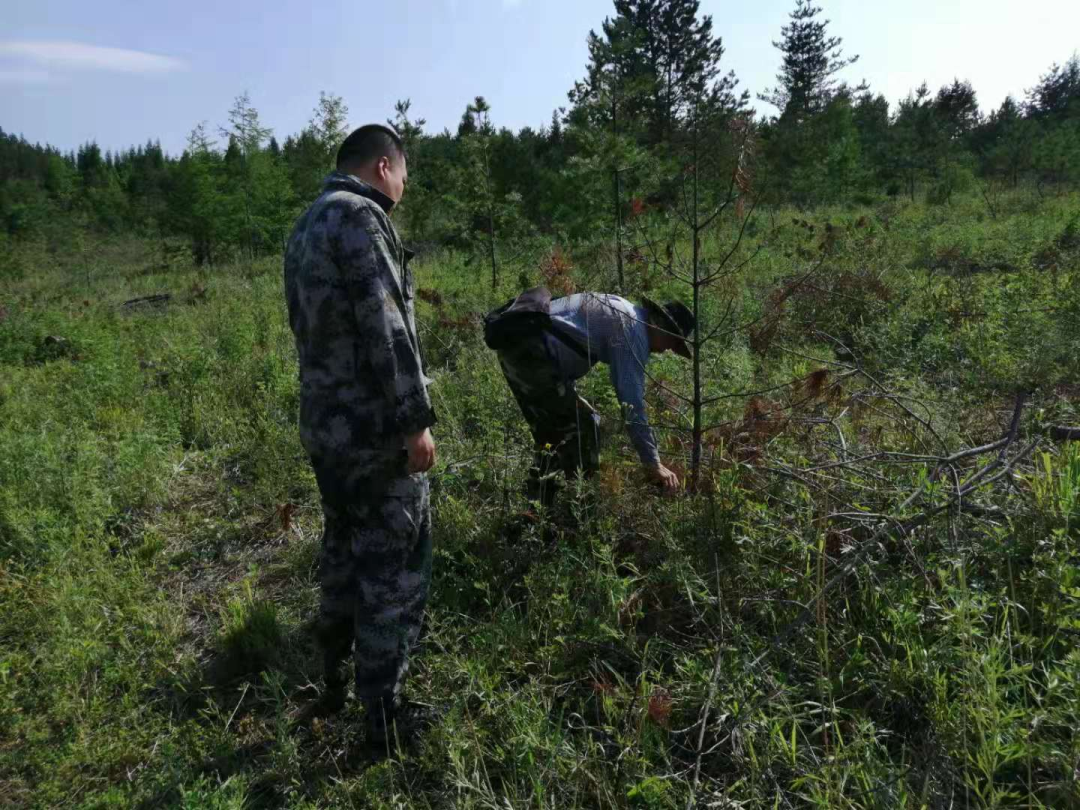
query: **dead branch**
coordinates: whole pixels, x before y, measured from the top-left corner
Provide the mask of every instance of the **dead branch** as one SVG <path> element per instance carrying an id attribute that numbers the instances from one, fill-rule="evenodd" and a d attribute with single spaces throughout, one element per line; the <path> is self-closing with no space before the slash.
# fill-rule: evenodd
<path id="1" fill-rule="evenodd" d="M 897 523 L 891 519 L 862 544 L 860 549 L 851 554 L 840 569 L 830 579 L 804 609 L 803 613 L 785 627 L 770 643 L 768 648 L 751 663 L 751 667 L 757 667 L 793 636 L 794 632 L 815 616 L 814 609 L 828 593 L 834 589 L 852 573 L 868 551 L 891 534 L 906 535 L 929 522 L 935 516 L 954 507 L 963 507 L 963 498 L 977 489 L 989 486 L 1009 474 L 1018 463 L 1030 455 L 1038 445 L 1037 439 L 1023 448 L 1014 458 L 1003 465 L 1000 455 L 989 463 L 960 487 L 946 503 L 929 509 L 906 521 Z M 990 471 L 1002 467 L 996 475 L 984 478 Z"/>

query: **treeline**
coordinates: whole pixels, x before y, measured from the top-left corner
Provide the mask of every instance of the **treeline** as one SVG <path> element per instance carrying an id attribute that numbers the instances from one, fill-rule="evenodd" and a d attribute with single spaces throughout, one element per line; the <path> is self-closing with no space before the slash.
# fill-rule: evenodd
<path id="1" fill-rule="evenodd" d="M 496 126 L 497 116 L 481 96 L 468 105 L 455 132 L 426 133 L 424 120 L 412 117 L 408 100 L 398 103 L 392 123 L 408 142 L 411 184 L 399 218 L 411 238 L 483 248 L 495 268 L 497 245 L 537 231 L 572 239 L 620 234 L 624 222 L 646 203 L 661 207 L 678 195 L 672 180 L 722 154 L 720 180 L 731 177 L 731 153 L 737 140 L 739 172 L 751 177 L 756 200 L 804 206 L 856 202 L 899 195 L 945 205 L 959 192 L 1028 185 L 1039 195 L 1080 185 L 1080 56 L 1050 67 L 1020 99 L 1009 97 L 995 111 L 983 111 L 971 82 L 958 80 L 934 92 L 924 84 L 895 106 L 863 83 L 852 85 L 839 78 L 859 57 L 843 55 L 841 39 L 829 35 L 820 7 L 798 0 L 775 45 L 783 57 L 776 85 L 757 96 L 776 108 L 772 118 L 755 115 L 733 72 L 722 70 L 724 48 L 709 16 L 700 15 L 698 0 L 614 0 L 614 15 L 588 36 L 590 60 L 584 78 L 569 91 L 568 106 L 555 111 L 548 126 L 516 132 Z M 347 127 L 348 111 L 340 97 L 322 94 L 306 129 L 279 142 L 245 94 L 238 97 L 223 128 L 195 127 L 181 156 L 167 156 L 157 142 L 116 153 L 104 152 L 93 142 L 67 154 L 0 132 L 0 238 L 61 240 L 74 228 L 183 238 L 200 264 L 279 251 L 295 216 L 315 196 Z"/>

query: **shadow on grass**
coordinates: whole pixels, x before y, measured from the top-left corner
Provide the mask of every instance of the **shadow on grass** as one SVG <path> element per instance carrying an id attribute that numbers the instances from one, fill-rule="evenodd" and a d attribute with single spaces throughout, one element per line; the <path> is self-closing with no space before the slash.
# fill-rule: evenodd
<path id="1" fill-rule="evenodd" d="M 219 806 L 219 795 L 240 791 L 244 808 L 280 808 L 296 800 L 296 793 L 314 799 L 324 794 L 329 781 L 358 775 L 382 759 L 361 744 L 359 708 L 353 703 L 333 719 L 306 717 L 303 709 L 316 693 L 312 685 L 316 655 L 311 622 L 288 627 L 280 619 L 272 602 L 243 598 L 227 607 L 217 640 L 204 661 L 179 680 L 159 688 L 175 721 L 197 723 L 209 732 L 210 754 L 179 771 L 177 783 L 169 784 L 140 806 Z M 209 804 L 200 804 L 203 794 L 215 797 Z"/>

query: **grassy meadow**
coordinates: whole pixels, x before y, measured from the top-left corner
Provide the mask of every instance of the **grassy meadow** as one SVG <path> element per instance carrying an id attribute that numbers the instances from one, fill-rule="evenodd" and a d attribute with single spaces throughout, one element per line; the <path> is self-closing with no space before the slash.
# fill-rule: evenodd
<path id="1" fill-rule="evenodd" d="M 296 434 L 296 362 L 276 258 L 199 269 L 152 241 L 90 239 L 61 254 L 35 243 L 9 245 L 0 263 L 0 805 L 11 807 L 363 808 L 929 808 L 1080 808 L 1080 444 L 1053 441 L 1054 425 L 1080 425 L 1080 197 L 1015 193 L 990 208 L 976 196 L 942 207 L 891 201 L 854 209 L 760 211 L 736 256 L 748 258 L 704 296 L 704 322 L 723 326 L 704 350 L 706 449 L 699 490 L 664 499 L 643 481 L 603 370 L 593 371 L 582 391 L 605 415 L 604 471 L 595 481 L 576 484 L 539 526 L 519 522 L 530 447 L 524 423 L 479 330 L 479 314 L 531 284 L 611 291 L 615 273 L 607 246 L 567 248 L 536 240 L 502 265 L 498 291 L 483 260 L 432 248 L 416 259 L 420 325 L 439 419 L 433 487 L 436 574 L 425 634 L 413 661 L 411 693 L 446 708 L 445 718 L 419 745 L 379 761 L 361 751 L 359 708 L 327 721 L 299 721 L 321 667 L 310 640 L 321 517 L 314 480 Z M 664 458 L 685 474 L 690 365 L 668 354 L 651 364 L 650 402 Z M 640 248 L 627 260 L 627 295 L 687 296 Z M 715 257 L 731 242 L 736 223 L 724 223 L 702 249 Z"/>

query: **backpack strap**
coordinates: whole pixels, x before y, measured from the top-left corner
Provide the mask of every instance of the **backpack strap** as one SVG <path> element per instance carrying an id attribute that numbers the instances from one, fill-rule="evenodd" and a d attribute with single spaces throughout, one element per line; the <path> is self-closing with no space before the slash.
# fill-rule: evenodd
<path id="1" fill-rule="evenodd" d="M 544 331 L 551 335 L 588 362 L 591 362 L 590 352 L 577 341 L 571 338 L 556 327 L 549 321 Z"/>

